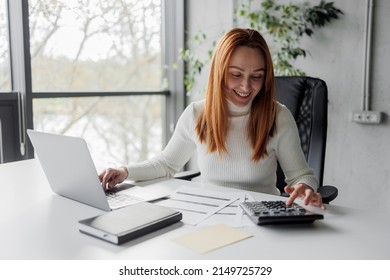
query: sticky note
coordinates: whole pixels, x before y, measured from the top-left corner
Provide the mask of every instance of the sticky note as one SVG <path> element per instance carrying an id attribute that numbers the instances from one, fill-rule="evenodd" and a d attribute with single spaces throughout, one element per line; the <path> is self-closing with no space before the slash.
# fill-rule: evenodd
<path id="1" fill-rule="evenodd" d="M 204 254 L 208 252 L 234 243 L 248 238 L 254 236 L 250 233 L 246 232 L 239 229 L 227 226 L 223 224 L 214 225 L 198 229 L 195 231 L 180 237 L 174 240 L 176 242 L 198 253 Z"/>

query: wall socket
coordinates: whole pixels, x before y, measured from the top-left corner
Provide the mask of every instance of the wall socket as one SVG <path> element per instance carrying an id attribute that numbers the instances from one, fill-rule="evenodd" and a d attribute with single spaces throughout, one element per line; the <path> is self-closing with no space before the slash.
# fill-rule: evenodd
<path id="1" fill-rule="evenodd" d="M 377 124 L 381 123 L 382 119 L 382 112 L 374 111 L 354 111 L 352 116 L 352 120 L 355 122 L 365 124 Z"/>

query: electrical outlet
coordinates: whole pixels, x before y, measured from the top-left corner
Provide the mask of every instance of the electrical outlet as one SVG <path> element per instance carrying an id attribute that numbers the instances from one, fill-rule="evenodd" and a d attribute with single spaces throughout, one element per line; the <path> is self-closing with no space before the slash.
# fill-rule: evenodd
<path id="1" fill-rule="evenodd" d="M 354 111 L 353 114 L 352 118 L 354 122 L 365 124 L 378 124 L 381 122 L 382 116 L 381 118 L 382 113 L 377 111 Z"/>

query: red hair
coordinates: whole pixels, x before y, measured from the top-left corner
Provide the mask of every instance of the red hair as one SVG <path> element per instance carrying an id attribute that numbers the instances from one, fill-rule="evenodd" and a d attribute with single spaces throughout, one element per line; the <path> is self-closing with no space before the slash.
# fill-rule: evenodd
<path id="1" fill-rule="evenodd" d="M 220 40 L 212 57 L 208 82 L 206 92 L 206 96 L 204 108 L 197 120 L 196 125 L 196 132 L 201 143 L 206 143 L 208 148 L 208 152 L 217 152 L 219 156 L 227 152 L 225 142 L 228 129 L 228 111 L 226 98 L 223 91 L 227 75 L 227 71 L 232 54 L 237 47 L 242 46 L 260 49 L 264 56 L 265 64 L 265 74 L 264 83 L 259 93 L 252 102 L 250 113 L 250 118 L 247 128 L 247 135 L 252 147 L 252 160 L 257 161 L 261 159 L 264 155 L 268 155 L 266 148 L 268 139 L 274 135 L 275 128 L 276 109 L 274 75 L 272 61 L 268 45 L 260 33 L 252 29 L 248 29 L 234 28 L 225 34 Z"/>

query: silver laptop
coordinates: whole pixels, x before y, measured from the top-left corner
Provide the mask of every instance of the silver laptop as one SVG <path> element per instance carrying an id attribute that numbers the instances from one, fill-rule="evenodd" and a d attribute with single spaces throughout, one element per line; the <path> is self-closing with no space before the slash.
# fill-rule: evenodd
<path id="1" fill-rule="evenodd" d="M 169 196 L 168 190 L 164 189 L 144 187 L 128 185 L 128 187 L 123 185 L 118 188 L 119 191 L 115 191 L 108 193 L 104 191 L 99 180 L 96 168 L 94 164 L 86 142 L 83 138 L 67 136 L 31 130 L 27 130 L 28 134 L 50 186 L 54 192 L 60 195 L 103 210 L 108 211 L 126 206 L 142 201 L 152 201 Z"/>

